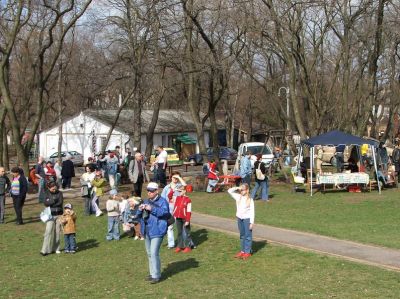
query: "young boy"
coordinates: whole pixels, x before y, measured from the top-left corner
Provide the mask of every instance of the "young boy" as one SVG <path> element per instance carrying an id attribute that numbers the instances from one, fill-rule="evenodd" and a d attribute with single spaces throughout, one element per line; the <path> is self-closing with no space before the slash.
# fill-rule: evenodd
<path id="1" fill-rule="evenodd" d="M 114 188 L 110 192 L 110 198 L 106 203 L 106 207 L 108 218 L 108 232 L 106 238 L 108 241 L 115 240 L 119 240 L 120 238 L 119 227 L 119 203 L 118 199 L 117 192 Z"/>
<path id="2" fill-rule="evenodd" d="M 64 212 L 61 218 L 61 222 L 63 226 L 64 236 L 65 249 L 64 250 L 65 253 L 70 253 L 74 254 L 76 251 L 76 214 L 73 210 L 72 208 L 72 204 L 68 203 L 64 206 Z"/>
<path id="3" fill-rule="evenodd" d="M 128 203 L 129 205 L 127 208 L 126 213 L 126 217 L 127 221 L 134 230 L 133 233 L 134 240 L 144 240 L 144 238 L 141 233 L 141 226 L 136 214 L 137 214 L 137 210 L 139 205 L 141 201 L 140 197 L 132 197 L 128 199 Z"/>
<path id="4" fill-rule="evenodd" d="M 190 230 L 191 208 L 191 202 L 190 198 L 186 196 L 185 187 L 180 187 L 179 192 L 180 190 L 180 195 L 176 197 L 175 205 L 174 208 L 173 215 L 176 219 L 176 225 L 178 232 L 178 243 L 175 252 L 177 253 L 181 251 L 187 253 L 191 251 L 192 243 L 190 235 Z"/>

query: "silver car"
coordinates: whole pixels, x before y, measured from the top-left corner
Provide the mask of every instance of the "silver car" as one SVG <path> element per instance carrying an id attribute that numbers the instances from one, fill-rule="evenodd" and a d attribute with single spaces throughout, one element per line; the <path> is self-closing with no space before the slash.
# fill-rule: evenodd
<path id="1" fill-rule="evenodd" d="M 75 166 L 82 166 L 84 162 L 84 160 L 83 155 L 79 153 L 76 151 L 63 151 L 62 150 L 61 155 L 63 161 L 66 160 L 66 156 L 69 154 L 71 156 L 71 160 Z M 50 161 L 54 164 L 57 160 L 58 156 L 58 152 L 54 153 L 48 158 L 48 161 Z"/>

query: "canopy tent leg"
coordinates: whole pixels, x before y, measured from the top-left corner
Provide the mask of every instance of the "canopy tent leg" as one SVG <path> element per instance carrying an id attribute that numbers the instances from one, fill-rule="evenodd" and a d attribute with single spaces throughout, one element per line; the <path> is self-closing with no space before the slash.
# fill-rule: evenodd
<path id="1" fill-rule="evenodd" d="M 313 168 L 314 160 L 314 146 L 310 148 L 310 196 L 313 196 L 313 170 L 314 166 Z"/>
<path id="2" fill-rule="evenodd" d="M 380 195 L 381 193 L 381 188 L 378 175 L 377 163 L 376 161 L 375 148 L 376 147 L 372 146 L 372 150 L 374 162 L 374 167 L 377 180 L 378 187 L 378 191 Z"/>

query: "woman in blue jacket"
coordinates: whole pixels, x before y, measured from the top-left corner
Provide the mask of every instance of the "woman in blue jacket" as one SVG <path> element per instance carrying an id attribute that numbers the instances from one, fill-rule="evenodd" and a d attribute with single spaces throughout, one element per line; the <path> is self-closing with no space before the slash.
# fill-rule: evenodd
<path id="1" fill-rule="evenodd" d="M 159 253 L 162 241 L 167 232 L 167 220 L 169 216 L 169 206 L 167 200 L 158 194 L 158 184 L 152 182 L 147 185 L 148 198 L 138 208 L 137 214 L 140 220 L 141 228 L 141 233 L 145 238 L 145 244 L 149 262 L 149 269 L 150 275 L 145 279 L 154 284 L 159 282 L 161 278 L 161 263 Z"/>

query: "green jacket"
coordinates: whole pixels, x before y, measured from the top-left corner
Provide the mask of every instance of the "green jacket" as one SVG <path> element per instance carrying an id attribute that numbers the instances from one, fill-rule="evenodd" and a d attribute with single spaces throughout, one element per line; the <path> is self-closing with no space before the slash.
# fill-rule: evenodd
<path id="1" fill-rule="evenodd" d="M 94 190 L 97 196 L 102 196 L 104 193 L 103 189 L 106 185 L 107 183 L 105 179 L 104 178 L 100 178 L 100 179 L 95 178 L 91 183 L 93 187 L 94 186 L 95 187 Z"/>

